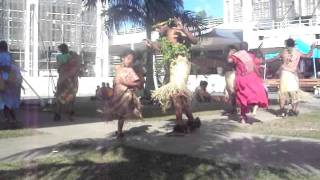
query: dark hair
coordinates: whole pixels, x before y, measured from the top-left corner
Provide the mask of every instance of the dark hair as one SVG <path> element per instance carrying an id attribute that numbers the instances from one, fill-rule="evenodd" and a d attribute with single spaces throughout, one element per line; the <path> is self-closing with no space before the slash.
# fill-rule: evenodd
<path id="1" fill-rule="evenodd" d="M 7 52 L 8 50 L 8 45 L 6 41 L 0 41 L 0 51 L 3 52 Z"/>
<path id="2" fill-rule="evenodd" d="M 124 58 L 128 56 L 128 55 L 132 55 L 135 56 L 135 52 L 133 50 L 129 49 L 127 50 L 126 50 L 121 54 L 121 58 Z"/>
<path id="3" fill-rule="evenodd" d="M 240 50 L 243 50 L 248 51 L 248 43 L 246 42 L 241 42 L 240 45 Z"/>
<path id="4" fill-rule="evenodd" d="M 286 40 L 285 43 L 287 47 L 294 47 L 295 45 L 295 41 L 291 38 L 290 38 Z"/>
<path id="5" fill-rule="evenodd" d="M 227 47 L 229 48 L 228 49 L 229 51 L 233 49 L 235 50 L 239 50 L 238 49 L 235 45 L 231 45 Z"/>
<path id="6" fill-rule="evenodd" d="M 208 84 L 208 82 L 206 81 L 201 81 L 200 84 L 200 86 L 207 86 Z"/>
<path id="7" fill-rule="evenodd" d="M 69 51 L 69 49 L 67 45 L 63 43 L 64 44 L 60 44 L 58 47 L 59 51 L 61 51 L 61 53 L 68 53 Z"/>

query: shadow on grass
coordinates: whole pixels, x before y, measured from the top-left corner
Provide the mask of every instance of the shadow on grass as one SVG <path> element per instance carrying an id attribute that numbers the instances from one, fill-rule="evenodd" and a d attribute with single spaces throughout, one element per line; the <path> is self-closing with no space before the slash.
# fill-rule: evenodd
<path id="1" fill-rule="evenodd" d="M 34 179 L 85 179 L 132 180 L 148 180 L 159 179 L 168 180 L 175 179 L 177 180 L 220 179 L 309 179 L 313 177 L 311 168 L 320 169 L 319 162 L 315 157 L 319 150 L 319 145 L 298 141 L 286 142 L 278 140 L 269 140 L 258 138 L 242 138 L 229 141 L 222 140 L 219 136 L 224 134 L 220 129 L 221 127 L 217 126 L 213 133 L 208 136 L 208 132 L 204 134 L 208 137 L 194 141 L 190 136 L 182 138 L 167 138 L 166 146 L 157 146 L 156 150 L 143 150 L 140 148 L 149 149 L 138 144 L 147 140 L 128 137 L 122 142 L 117 142 L 113 140 L 99 139 L 87 139 L 63 143 L 58 145 L 34 150 L 18 154 L 10 157 L 5 160 L 8 164 L 6 169 L 0 164 L 0 179 L 19 179 L 23 177 Z M 180 154 L 186 154 L 187 149 L 192 148 L 185 143 L 193 144 L 197 147 L 190 150 L 195 152 L 189 156 Z M 176 152 L 170 152 L 169 148 L 175 146 L 180 146 L 179 156 Z M 9 161 L 15 161 L 20 160 L 25 161 L 18 166 L 10 165 Z M 162 135 L 151 134 L 151 136 L 155 136 L 153 144 L 159 143 L 158 138 L 162 138 Z M 128 140 L 136 145 L 135 146 L 128 144 Z M 144 132 L 147 127 L 143 127 L 140 131 Z M 54 149 L 58 153 L 51 153 Z M 200 154 L 209 154 L 206 156 L 201 156 Z M 310 156 L 301 156 L 305 153 Z M 312 159 L 310 154 L 315 155 Z M 218 140 L 218 144 L 213 142 Z M 137 131 L 135 128 L 131 131 Z"/>
<path id="2" fill-rule="evenodd" d="M 173 125 L 170 120 L 162 127 L 154 129 L 152 126 L 146 125 L 132 128 L 125 132 L 125 138 L 121 141 L 116 141 L 111 134 L 104 139 L 84 139 L 67 142 L 53 146 L 22 152 L 0 160 L 0 179 L 17 179 L 21 176 L 36 179 L 109 179 L 113 180 L 130 179 L 149 180 L 156 179 L 173 180 L 187 179 L 193 180 L 202 179 L 312 179 L 315 169 L 318 173 L 320 169 L 320 143 L 255 137 L 238 137 L 230 139 L 230 134 L 237 126 L 226 118 L 203 122 L 202 128 L 183 137 L 167 137 L 166 133 Z M 317 175 L 315 179 L 320 179 Z"/>
<path id="3" fill-rule="evenodd" d="M 38 164 L 35 163 L 28 166 L 13 170 L 0 170 L 0 177 L 7 179 L 15 179 L 21 177 L 32 177 L 35 179 L 93 179 L 124 180 L 147 180 L 158 179 L 169 180 L 174 179 L 179 180 L 186 179 L 194 180 L 202 178 L 203 179 L 236 179 L 241 176 L 240 171 L 241 168 L 239 164 L 233 164 L 229 163 L 223 164 L 218 164 L 212 161 L 189 157 L 184 155 L 176 155 L 142 150 L 121 145 L 117 145 L 112 147 L 94 152 L 103 155 L 110 153 L 114 154 L 114 156 L 119 156 L 119 159 L 115 161 L 105 162 L 97 162 L 96 160 L 82 159 L 75 159 L 71 162 L 67 163 L 61 163 L 57 162 Z M 81 151 L 88 151 L 86 148 Z M 80 152 L 78 156 L 82 155 Z"/>

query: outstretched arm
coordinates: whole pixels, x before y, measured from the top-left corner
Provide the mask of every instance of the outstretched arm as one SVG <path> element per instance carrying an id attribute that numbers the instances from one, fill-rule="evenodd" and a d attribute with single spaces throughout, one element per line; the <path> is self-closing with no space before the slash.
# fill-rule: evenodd
<path id="1" fill-rule="evenodd" d="M 301 54 L 301 57 L 304 58 L 309 58 L 313 55 L 313 51 L 315 47 L 315 43 L 313 44 L 312 44 L 311 48 L 308 54 Z"/>
<path id="2" fill-rule="evenodd" d="M 277 56 L 267 60 L 264 61 L 267 63 L 271 63 L 277 61 L 281 58 L 281 54 L 277 55 Z"/>
<path id="3" fill-rule="evenodd" d="M 186 34 L 186 35 L 192 44 L 197 44 L 198 43 L 198 39 L 195 37 L 194 37 L 192 33 L 187 30 L 183 28 L 181 31 Z"/>
<path id="4" fill-rule="evenodd" d="M 146 46 L 157 51 L 160 51 L 160 45 L 158 43 L 152 42 L 152 41 L 148 39 L 146 39 L 142 40 L 145 42 Z"/>
<path id="5" fill-rule="evenodd" d="M 198 43 L 198 39 L 194 36 L 193 35 L 193 34 L 186 29 L 183 25 L 180 18 L 175 18 L 175 22 L 177 26 L 177 30 L 178 29 L 187 36 L 187 37 L 192 44 L 196 44 Z"/>

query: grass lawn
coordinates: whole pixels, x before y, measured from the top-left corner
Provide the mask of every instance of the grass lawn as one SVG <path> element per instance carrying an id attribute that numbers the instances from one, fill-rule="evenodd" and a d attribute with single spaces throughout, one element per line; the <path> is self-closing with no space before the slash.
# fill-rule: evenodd
<path id="1" fill-rule="evenodd" d="M 258 134 L 271 135 L 287 136 L 296 137 L 300 137 L 309 138 L 320 139 L 320 113 L 318 112 L 313 112 L 311 113 L 303 114 L 297 117 L 290 117 L 286 119 L 281 119 L 268 122 L 260 123 L 254 123 L 253 125 L 247 126 L 243 126 L 239 127 L 238 131 Z"/>
<path id="2" fill-rule="evenodd" d="M 224 163 L 194 158 L 183 155 L 176 155 L 137 149 L 118 144 L 112 146 L 108 148 L 104 147 L 100 148 L 90 142 L 88 143 L 75 143 L 67 145 L 63 145 L 57 148 L 57 153 L 42 154 L 37 157 L 27 161 L 26 160 L 17 162 L 0 163 L 0 179 L 51 179 L 55 180 L 84 179 L 91 179 L 98 180 L 102 179 L 111 180 L 197 180 L 248 179 L 262 180 L 299 179 L 308 179 L 312 180 L 320 179 L 320 175 L 308 174 L 303 173 L 299 170 L 291 170 L 271 168 L 251 167 L 243 167 L 239 164 Z"/>
<path id="3" fill-rule="evenodd" d="M 34 129 L 17 129 L 13 130 L 0 130 L 0 139 L 8 138 L 12 138 L 26 136 L 30 136 L 42 134 L 42 133 Z"/>

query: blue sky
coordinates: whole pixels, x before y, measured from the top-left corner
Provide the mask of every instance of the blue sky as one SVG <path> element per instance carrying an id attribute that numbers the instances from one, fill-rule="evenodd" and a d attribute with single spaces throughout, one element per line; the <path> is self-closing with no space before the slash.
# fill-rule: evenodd
<path id="1" fill-rule="evenodd" d="M 223 17 L 223 0 L 184 0 L 184 6 L 186 10 L 191 10 L 197 12 L 203 10 L 205 10 L 209 16 L 218 17 Z"/>

